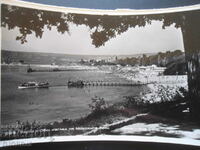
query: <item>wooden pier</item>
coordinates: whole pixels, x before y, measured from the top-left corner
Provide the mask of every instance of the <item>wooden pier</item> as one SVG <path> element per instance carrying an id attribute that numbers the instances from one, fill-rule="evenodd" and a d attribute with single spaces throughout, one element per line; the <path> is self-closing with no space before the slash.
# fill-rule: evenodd
<path id="1" fill-rule="evenodd" d="M 84 87 L 87 86 L 135 86 L 146 85 L 144 83 L 128 82 L 129 81 L 125 82 L 117 82 L 103 81 L 82 81 Z"/>

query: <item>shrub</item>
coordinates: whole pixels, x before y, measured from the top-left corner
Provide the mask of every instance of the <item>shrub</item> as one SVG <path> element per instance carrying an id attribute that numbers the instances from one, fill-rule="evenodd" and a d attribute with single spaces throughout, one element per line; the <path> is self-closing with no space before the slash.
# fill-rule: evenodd
<path id="1" fill-rule="evenodd" d="M 93 103 L 89 104 L 89 108 L 91 109 L 93 113 L 96 112 L 101 112 L 107 109 L 108 107 L 108 106 L 105 100 L 103 100 L 105 99 L 100 97 L 94 96 L 96 97 L 92 98 L 92 102 Z"/>

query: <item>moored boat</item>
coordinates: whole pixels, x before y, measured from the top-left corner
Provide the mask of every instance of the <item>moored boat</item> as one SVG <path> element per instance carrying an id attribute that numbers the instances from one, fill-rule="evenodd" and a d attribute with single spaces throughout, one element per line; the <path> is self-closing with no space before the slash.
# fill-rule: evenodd
<path id="1" fill-rule="evenodd" d="M 47 82 L 27 82 L 20 84 L 18 87 L 18 89 L 25 89 L 38 88 L 48 88 L 49 87 L 49 83 Z"/>
<path id="2" fill-rule="evenodd" d="M 77 80 L 79 81 L 68 81 L 67 85 L 69 86 L 67 87 L 77 87 L 82 88 L 84 86 L 84 82 L 81 80 Z"/>

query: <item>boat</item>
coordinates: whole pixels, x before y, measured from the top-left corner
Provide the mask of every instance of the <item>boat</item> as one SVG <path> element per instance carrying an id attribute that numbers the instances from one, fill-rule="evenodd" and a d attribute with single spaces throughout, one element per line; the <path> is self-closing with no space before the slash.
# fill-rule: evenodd
<path id="1" fill-rule="evenodd" d="M 84 86 L 84 82 L 80 80 L 76 81 L 68 81 L 67 85 L 69 86 L 67 87 L 77 87 L 82 88 Z"/>
<path id="2" fill-rule="evenodd" d="M 25 89 L 38 88 L 48 88 L 49 87 L 49 83 L 47 82 L 27 82 L 20 84 L 18 87 L 18 89 Z"/>

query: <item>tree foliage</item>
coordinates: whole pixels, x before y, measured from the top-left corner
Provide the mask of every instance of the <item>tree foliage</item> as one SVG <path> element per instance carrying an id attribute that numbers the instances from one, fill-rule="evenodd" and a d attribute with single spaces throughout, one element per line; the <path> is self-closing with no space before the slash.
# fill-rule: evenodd
<path id="1" fill-rule="evenodd" d="M 8 27 L 9 30 L 14 29 L 16 26 L 19 30 L 21 34 L 16 37 L 16 40 L 20 40 L 22 44 L 28 42 L 26 36 L 34 33 L 36 37 L 41 38 L 43 34 L 45 25 L 50 31 L 54 27 L 56 27 L 58 32 L 61 33 L 70 32 L 69 25 L 71 23 L 78 25 L 84 25 L 90 28 L 90 36 L 92 40 L 92 44 L 98 47 L 102 46 L 109 40 L 125 32 L 130 28 L 135 28 L 136 26 L 140 27 L 144 27 L 145 25 L 150 24 L 155 20 L 159 21 L 163 21 L 163 29 L 171 24 L 175 23 L 175 27 L 181 27 L 183 23 L 182 20 L 184 13 L 159 14 L 151 15 L 129 15 L 125 16 L 97 15 L 78 14 L 72 13 L 67 13 L 67 14 L 59 12 L 46 11 L 42 10 L 26 8 L 15 6 L 8 5 L 2 4 L 2 20 L 1 27 Z"/>

